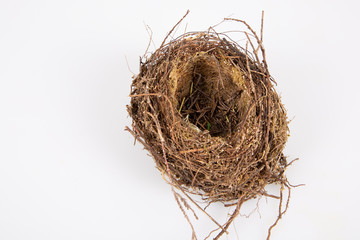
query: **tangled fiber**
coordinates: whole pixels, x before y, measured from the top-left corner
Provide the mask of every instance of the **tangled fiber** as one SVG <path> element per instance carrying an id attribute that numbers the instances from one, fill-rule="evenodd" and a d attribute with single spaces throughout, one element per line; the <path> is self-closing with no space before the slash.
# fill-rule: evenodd
<path id="1" fill-rule="evenodd" d="M 131 88 L 131 102 L 128 111 L 133 120 L 132 129 L 127 128 L 134 136 L 150 152 L 156 163 L 158 169 L 166 176 L 173 189 L 175 197 L 186 218 L 190 222 L 181 204 L 189 207 L 185 200 L 175 189 L 179 190 L 206 214 L 204 209 L 191 199 L 190 194 L 199 195 L 208 202 L 221 202 L 228 206 L 237 206 L 229 220 L 223 225 L 219 224 L 207 214 L 218 226 L 221 231 L 214 239 L 218 239 L 226 230 L 237 215 L 243 202 L 261 196 L 267 196 L 280 199 L 280 203 L 278 219 L 269 230 L 269 238 L 271 229 L 286 211 L 289 198 L 286 202 L 286 209 L 282 209 L 284 187 L 290 188 L 284 172 L 288 164 L 282 152 L 288 137 L 288 123 L 286 112 L 274 87 L 274 81 L 269 73 L 262 41 L 262 32 L 260 39 L 245 21 L 231 19 L 245 24 L 249 31 L 244 33 L 248 40 L 245 48 L 240 46 L 226 35 L 213 30 L 187 33 L 171 41 L 165 42 L 140 65 L 140 73 L 134 78 Z M 265 190 L 265 186 L 272 183 L 281 184 L 280 196 L 269 195 Z M 254 38 L 257 46 L 253 45 Z M 253 51 L 249 52 L 248 45 Z"/>

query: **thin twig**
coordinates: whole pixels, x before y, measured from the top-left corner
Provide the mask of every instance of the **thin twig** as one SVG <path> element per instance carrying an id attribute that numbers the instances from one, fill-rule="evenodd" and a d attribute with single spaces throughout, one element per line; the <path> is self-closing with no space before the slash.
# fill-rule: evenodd
<path id="1" fill-rule="evenodd" d="M 167 39 L 177 26 L 182 22 L 185 17 L 189 14 L 190 10 L 187 10 L 186 14 L 177 22 L 167 35 L 164 39 L 159 48 L 160 49 L 162 48 Z"/>

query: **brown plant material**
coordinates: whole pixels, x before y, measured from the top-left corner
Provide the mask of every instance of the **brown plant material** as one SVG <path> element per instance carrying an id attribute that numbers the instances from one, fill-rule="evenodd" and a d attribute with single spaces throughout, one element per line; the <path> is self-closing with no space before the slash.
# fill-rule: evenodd
<path id="1" fill-rule="evenodd" d="M 131 90 L 131 102 L 128 111 L 133 120 L 132 129 L 126 128 L 151 153 L 159 170 L 167 176 L 173 190 L 175 198 L 186 218 L 191 223 L 184 208 L 192 209 L 186 201 L 175 189 L 177 189 L 216 223 L 221 231 L 214 239 L 218 239 L 227 229 L 239 212 L 242 204 L 247 200 L 261 196 L 266 196 L 279 199 L 279 215 L 274 225 L 270 227 L 268 238 L 272 229 L 287 209 L 288 199 L 284 210 L 282 206 L 284 187 L 290 188 L 284 172 L 288 164 L 282 152 L 288 137 L 288 123 L 286 112 L 274 87 L 274 81 L 270 75 L 266 61 L 262 40 L 262 30 L 260 39 L 246 22 L 235 19 L 226 19 L 243 23 L 249 31 L 244 33 L 253 52 L 248 51 L 248 43 L 244 49 L 224 34 L 218 33 L 211 28 L 207 31 L 187 33 L 166 43 L 167 37 L 163 43 L 145 62 L 141 62 L 140 72 L 133 80 Z M 219 224 L 191 198 L 190 194 L 197 194 L 210 203 L 215 202 L 222 202 L 228 206 L 237 206 L 228 221 L 223 225 Z M 280 197 L 268 194 L 265 190 L 265 186 L 273 183 L 282 184 Z M 192 225 L 193 239 L 197 239 Z"/>

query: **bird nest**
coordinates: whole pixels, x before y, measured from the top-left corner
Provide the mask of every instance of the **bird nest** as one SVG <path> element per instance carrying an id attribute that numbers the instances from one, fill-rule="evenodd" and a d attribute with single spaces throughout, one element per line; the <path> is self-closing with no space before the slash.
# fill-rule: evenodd
<path id="1" fill-rule="evenodd" d="M 162 45 L 140 65 L 140 72 L 134 79 L 131 86 L 131 101 L 128 111 L 133 121 L 132 129 L 127 128 L 134 136 L 150 152 L 156 163 L 157 167 L 167 178 L 170 184 L 191 199 L 190 194 L 198 194 L 208 202 L 222 202 L 229 205 L 236 205 L 236 209 L 227 223 L 221 225 L 216 222 L 221 230 L 216 239 L 222 235 L 239 212 L 241 204 L 247 200 L 261 196 L 270 196 L 265 189 L 268 184 L 277 183 L 290 188 L 284 173 L 288 164 L 282 152 L 288 137 L 288 122 L 285 109 L 274 87 L 274 81 L 269 73 L 262 41 L 245 21 L 236 20 L 246 25 L 250 31 L 244 33 L 249 41 L 246 47 L 241 47 L 226 35 L 211 31 L 187 33 Z M 182 209 L 179 199 L 179 194 L 174 192 L 177 201 Z M 284 212 L 280 207 L 278 221 Z M 257 47 L 252 43 L 251 38 L 255 39 Z M 280 201 L 280 206 L 283 201 L 281 192 Z M 248 45 L 253 51 L 249 52 Z"/>

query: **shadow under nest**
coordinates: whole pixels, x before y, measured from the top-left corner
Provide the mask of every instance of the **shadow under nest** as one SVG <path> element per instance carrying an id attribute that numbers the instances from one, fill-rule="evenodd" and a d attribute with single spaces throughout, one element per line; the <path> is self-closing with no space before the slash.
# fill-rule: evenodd
<path id="1" fill-rule="evenodd" d="M 282 152 L 288 137 L 288 123 L 286 112 L 274 87 L 274 82 L 269 73 L 261 41 L 250 28 L 257 41 L 259 47 L 250 53 L 247 48 L 242 48 L 224 34 L 209 31 L 187 33 L 161 46 L 140 66 L 140 73 L 134 78 L 131 88 L 131 101 L 128 111 L 133 120 L 132 129 L 126 128 L 152 155 L 160 171 L 167 176 L 170 184 L 191 199 L 188 194 L 197 194 L 208 202 L 223 202 L 227 206 L 236 205 L 236 209 L 227 223 L 221 225 L 216 222 L 221 231 L 215 239 L 221 236 L 238 213 L 243 202 L 259 196 L 271 196 L 280 199 L 279 215 L 275 225 L 285 211 L 281 210 L 282 194 L 278 197 L 267 194 L 264 187 L 275 182 L 291 190 L 284 173 L 288 164 Z M 257 51 L 262 51 L 262 61 L 258 55 Z M 174 191 L 175 199 L 180 196 Z"/>

